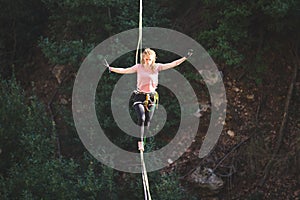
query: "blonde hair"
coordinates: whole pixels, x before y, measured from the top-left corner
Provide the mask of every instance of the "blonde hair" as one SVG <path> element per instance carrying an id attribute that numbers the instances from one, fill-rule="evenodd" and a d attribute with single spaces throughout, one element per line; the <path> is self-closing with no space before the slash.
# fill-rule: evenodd
<path id="1" fill-rule="evenodd" d="M 155 70 L 156 66 L 155 64 L 156 60 L 156 55 L 155 51 L 149 48 L 146 48 L 143 52 L 141 56 L 141 61 L 143 65 L 145 64 L 144 59 L 145 56 L 151 56 L 153 57 L 153 61 L 150 67 L 152 69 L 150 70 Z"/>

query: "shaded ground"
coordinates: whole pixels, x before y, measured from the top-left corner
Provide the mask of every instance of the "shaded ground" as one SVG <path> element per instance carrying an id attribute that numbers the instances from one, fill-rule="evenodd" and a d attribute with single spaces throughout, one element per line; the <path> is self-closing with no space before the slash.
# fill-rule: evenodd
<path id="1" fill-rule="evenodd" d="M 227 112 L 226 123 L 219 141 L 211 155 L 204 160 L 200 160 L 196 157 L 200 148 L 201 140 L 192 145 L 191 152 L 186 154 L 178 163 L 181 167 L 175 166 L 183 171 L 182 174 L 188 173 L 200 165 L 214 169 L 215 173 L 221 177 L 225 182 L 225 186 L 218 194 L 206 199 L 300 199 L 299 181 L 300 177 L 297 169 L 299 169 L 299 132 L 300 128 L 299 119 L 299 75 L 297 78 L 296 84 L 290 104 L 289 115 L 286 128 L 284 130 L 284 139 L 279 151 L 275 158 L 275 161 L 270 170 L 270 175 L 262 182 L 265 171 L 265 167 L 271 158 L 278 140 L 280 127 L 282 122 L 285 103 L 293 71 L 292 67 L 283 66 L 282 68 L 271 68 L 266 71 L 263 77 L 263 83 L 257 87 L 256 81 L 248 77 L 240 78 L 243 72 L 235 69 L 231 71 L 227 69 L 223 70 L 228 103 Z M 193 185 L 188 185 L 192 192 L 200 193 L 198 195 L 203 197 L 202 189 L 192 190 Z M 209 112 L 204 118 L 206 123 L 209 119 Z"/>

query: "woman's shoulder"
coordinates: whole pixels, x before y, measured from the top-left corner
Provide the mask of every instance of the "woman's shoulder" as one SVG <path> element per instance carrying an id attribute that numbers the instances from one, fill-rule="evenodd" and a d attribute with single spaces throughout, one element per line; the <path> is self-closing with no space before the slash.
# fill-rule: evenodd
<path id="1" fill-rule="evenodd" d="M 132 66 L 133 67 L 138 68 L 142 67 L 142 64 L 138 63 Z"/>
<path id="2" fill-rule="evenodd" d="M 162 63 L 155 63 L 155 67 L 157 71 L 161 71 Z"/>
<path id="3" fill-rule="evenodd" d="M 138 63 L 138 64 L 133 65 L 131 68 L 137 69 L 141 67 L 141 64 Z"/>

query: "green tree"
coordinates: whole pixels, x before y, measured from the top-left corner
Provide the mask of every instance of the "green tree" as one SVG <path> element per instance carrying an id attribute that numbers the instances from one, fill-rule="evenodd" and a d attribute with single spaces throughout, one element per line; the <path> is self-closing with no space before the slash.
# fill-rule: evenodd
<path id="1" fill-rule="evenodd" d="M 56 155 L 56 140 L 52 133 L 52 124 L 43 107 L 34 96 L 27 98 L 23 91 L 17 83 L 15 79 L 8 81 L 1 80 L 0 85 L 1 104 L 0 111 L 0 157 L 1 161 L 0 170 L 0 199 L 85 199 L 141 199 L 143 194 L 140 174 L 125 174 L 125 176 L 119 176 L 122 173 L 102 165 L 89 154 L 84 153 L 82 159 L 78 160 L 63 157 L 59 158 Z M 183 191 L 178 188 L 179 183 L 173 175 L 160 176 L 159 172 L 155 172 L 150 175 L 150 181 L 154 182 L 152 191 L 157 198 L 162 199 L 166 199 L 170 198 L 175 199 L 183 196 Z M 165 190 L 172 191 L 172 193 L 166 193 Z"/>
<path id="2" fill-rule="evenodd" d="M 299 36 L 300 31 L 299 20 L 299 10 L 300 8 L 299 1 L 289 0 L 276 0 L 270 1 L 262 0 L 238 2 L 229 0 L 225 1 L 205 1 L 206 12 L 202 13 L 206 23 L 206 27 L 199 33 L 198 40 L 208 49 L 212 56 L 220 62 L 230 66 L 240 66 L 247 63 L 255 66 L 259 69 L 266 61 L 265 57 L 272 51 L 282 54 L 282 49 L 286 50 L 290 49 L 290 43 L 299 45 Z"/>
<path id="3" fill-rule="evenodd" d="M 29 137 L 31 134 L 43 134 L 48 148 L 42 148 L 42 143 L 37 146 L 32 145 L 31 147 L 36 149 L 37 156 L 53 156 L 54 154 L 48 150 L 54 145 L 49 141 L 51 138 L 51 123 L 49 119 L 46 115 L 42 105 L 36 102 L 35 98 L 29 99 L 26 98 L 24 93 L 14 78 L 11 81 L 5 81 L 1 80 L 0 91 L 1 96 L 0 121 L 1 126 L 0 129 L 0 147 L 1 151 L 0 158 L 5 161 L 0 163 L 0 174 L 6 174 L 10 168 L 16 163 L 24 160 L 25 153 L 27 152 L 23 150 L 28 147 L 22 143 L 23 139 Z M 32 142 L 36 139 L 33 135 Z"/>

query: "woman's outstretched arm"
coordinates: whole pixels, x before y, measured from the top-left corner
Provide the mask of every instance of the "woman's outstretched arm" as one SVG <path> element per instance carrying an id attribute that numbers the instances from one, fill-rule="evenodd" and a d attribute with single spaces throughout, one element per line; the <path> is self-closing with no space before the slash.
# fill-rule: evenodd
<path id="1" fill-rule="evenodd" d="M 159 65 L 161 66 L 161 70 L 165 70 L 176 67 L 177 66 L 184 62 L 184 61 L 188 59 L 185 57 L 183 57 L 181 58 L 169 63 Z"/>
<path id="2" fill-rule="evenodd" d="M 118 73 L 121 74 L 127 74 L 136 73 L 137 69 L 135 68 L 137 68 L 135 64 L 134 66 L 126 68 L 119 68 L 108 66 L 108 69 L 112 72 Z"/>
<path id="3" fill-rule="evenodd" d="M 189 58 L 193 53 L 193 51 L 194 50 L 190 49 L 185 57 L 183 57 L 174 61 L 169 63 L 159 65 L 161 66 L 161 70 L 165 70 L 175 67 L 179 65 Z"/>
<path id="4" fill-rule="evenodd" d="M 109 66 L 109 65 L 106 59 L 103 60 L 103 65 L 108 68 L 109 71 L 112 72 L 118 73 L 121 74 L 127 74 L 136 73 L 138 65 L 137 64 L 131 67 L 125 68 L 118 68 Z"/>

